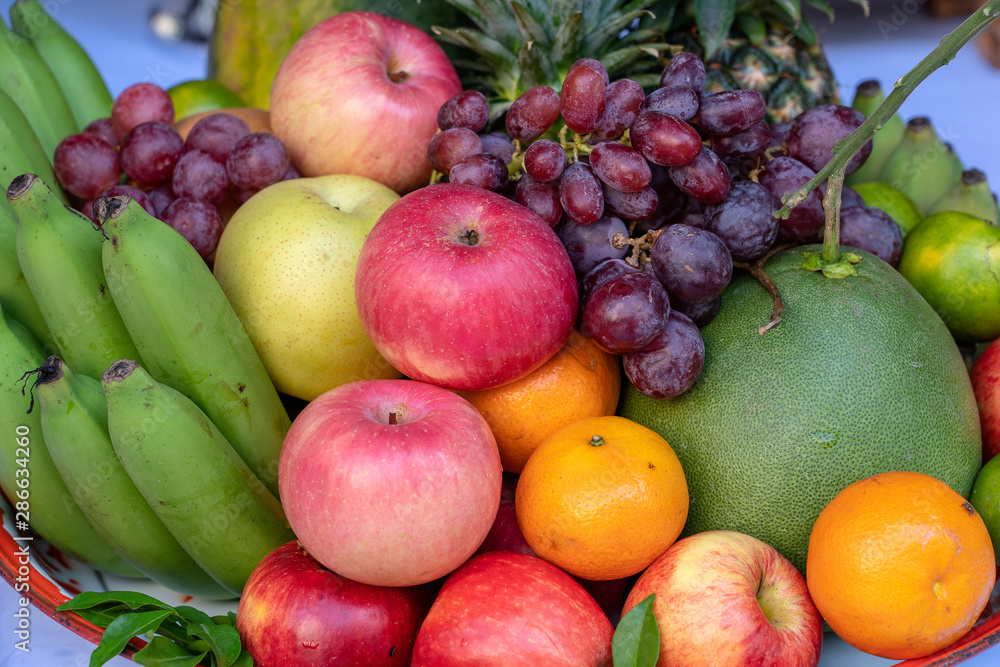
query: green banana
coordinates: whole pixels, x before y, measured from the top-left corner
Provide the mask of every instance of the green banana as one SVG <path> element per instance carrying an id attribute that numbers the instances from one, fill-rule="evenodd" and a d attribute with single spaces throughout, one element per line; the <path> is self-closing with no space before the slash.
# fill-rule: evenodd
<path id="1" fill-rule="evenodd" d="M 12 519 L 19 528 L 22 521 L 41 537 L 68 556 L 95 569 L 125 576 L 138 577 L 143 576 L 113 551 L 95 530 L 74 500 L 55 466 L 44 441 L 39 410 L 33 406 L 31 395 L 25 395 L 25 375 L 38 367 L 45 359 L 39 343 L 28 330 L 10 316 L 0 301 L 0 423 L 4 427 L 3 439 L 4 445 L 0 451 L 0 486 L 11 502 L 16 513 Z"/>
<path id="2" fill-rule="evenodd" d="M 40 410 L 41 431 L 54 463 L 75 501 L 100 535 L 120 556 L 152 580 L 175 591 L 208 599 L 225 599 L 233 596 L 199 566 L 176 540 L 157 516 L 131 480 L 117 457 L 108 430 L 107 404 L 100 381 L 90 377 L 76 374 L 58 357 L 51 356 L 38 370 L 35 392 Z"/>
<path id="3" fill-rule="evenodd" d="M 57 195 L 64 204 L 69 202 L 58 183 L 51 162 L 27 118 L 11 97 L 0 88 L 0 183 L 5 191 L 14 178 L 26 173 L 35 173 L 48 183 L 52 184 Z"/>
<path id="4" fill-rule="evenodd" d="M 900 142 L 904 132 L 904 124 L 900 115 L 897 113 L 892 115 L 874 135 L 872 152 L 860 168 L 845 179 L 845 184 L 849 185 L 877 180 L 887 158 Z M 867 80 L 857 86 L 855 96 L 851 106 L 869 117 L 886 98 L 878 80 Z"/>
<path id="5" fill-rule="evenodd" d="M 148 214 L 142 206 L 127 197 L 99 197 L 93 206 L 106 234 L 103 251 L 104 268 L 109 290 L 141 355 L 144 366 L 155 379 L 185 394 L 203 410 L 268 489 L 277 496 L 278 457 L 291 421 L 274 386 L 236 314 L 204 260 L 182 235 Z"/>
<path id="6" fill-rule="evenodd" d="M 960 182 L 933 205 L 930 214 L 945 211 L 957 211 L 967 213 L 987 221 L 994 226 L 1000 226 L 1000 211 L 997 201 L 988 184 L 986 175 L 977 169 L 963 171 Z"/>
<path id="7" fill-rule="evenodd" d="M 119 360 L 102 375 L 102 383 L 107 402 L 109 431 L 114 448 L 124 468 L 152 509 L 196 562 L 234 595 L 239 595 L 254 568 L 273 549 L 294 538 L 278 501 L 253 474 L 214 424 L 190 399 L 167 385 L 158 382 L 133 360 Z"/>
<path id="8" fill-rule="evenodd" d="M 24 174 L 13 181 L 7 191 L 7 198 L 18 217 L 17 252 L 20 265 L 54 341 L 60 357 L 79 373 L 96 378 L 116 360 L 125 357 L 140 358 L 106 286 L 102 263 L 102 236 L 90 220 L 59 202 L 43 181 L 32 174 Z"/>
<path id="9" fill-rule="evenodd" d="M 12 317 L 20 322 L 47 348 L 55 351 L 49 331 L 25 278 L 19 263 L 16 250 L 17 218 L 7 202 L 0 203 L 0 296 L 5 302 Z"/>
<path id="10" fill-rule="evenodd" d="M 893 186 L 907 195 L 925 216 L 931 207 L 957 183 L 961 175 L 957 156 L 943 143 L 929 119 L 925 117 L 916 117 L 907 122 L 901 142 L 887 158 L 878 180 Z"/>
<path id="11" fill-rule="evenodd" d="M 38 0 L 17 0 L 10 10 L 11 25 L 15 32 L 29 40 L 55 77 L 68 102 L 77 126 L 82 129 L 95 119 L 110 116 L 113 99 L 106 83 L 92 60 L 83 48 L 53 17 L 49 15 Z"/>
<path id="12" fill-rule="evenodd" d="M 0 78 L 0 88 L 7 92 L 20 108 L 35 131 L 44 149 L 47 159 L 51 160 L 58 145 L 65 137 L 80 131 L 74 118 L 69 104 L 52 71 L 29 41 L 12 31 L 0 16 L 0 60 L 3 64 L 3 74 Z"/>

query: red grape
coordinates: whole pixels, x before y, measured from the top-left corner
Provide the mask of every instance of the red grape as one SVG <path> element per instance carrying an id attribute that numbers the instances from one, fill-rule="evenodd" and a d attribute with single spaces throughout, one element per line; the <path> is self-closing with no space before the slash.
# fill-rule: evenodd
<path id="1" fill-rule="evenodd" d="M 562 105 L 562 117 L 565 125 L 576 134 L 587 134 L 597 129 L 606 106 L 606 92 L 607 84 L 601 72 L 592 65 L 583 64 L 572 68 L 564 79 L 560 96 Z"/>
<path id="2" fill-rule="evenodd" d="M 599 263 L 582 277 L 578 284 L 580 314 L 594 289 L 607 280 L 628 271 L 638 271 L 635 267 L 628 264 L 623 258 L 610 258 Z"/>
<path id="3" fill-rule="evenodd" d="M 600 263 L 608 259 L 624 257 L 628 251 L 628 247 L 620 249 L 613 246 L 612 239 L 618 232 L 627 235 L 627 228 L 620 218 L 610 215 L 604 215 L 597 221 L 588 225 L 582 225 L 568 218 L 564 218 L 554 229 L 565 247 L 579 279 Z"/>
<path id="4" fill-rule="evenodd" d="M 428 159 L 433 169 L 444 174 L 448 174 L 453 166 L 467 157 L 483 152 L 483 145 L 479 135 L 467 128 L 461 127 L 456 127 L 438 133 L 430 141 L 427 151 Z"/>
<path id="5" fill-rule="evenodd" d="M 226 195 L 230 183 L 225 164 L 221 159 L 202 149 L 190 150 L 183 154 L 175 166 L 172 178 L 172 187 L 175 197 L 189 197 L 205 200 L 218 205 Z"/>
<path id="6" fill-rule="evenodd" d="M 712 150 L 722 157 L 755 157 L 763 153 L 771 145 L 771 130 L 769 125 L 762 121 L 742 131 L 732 135 L 712 137 L 711 142 Z"/>
<path id="7" fill-rule="evenodd" d="M 670 114 L 683 120 L 687 121 L 695 117 L 699 107 L 699 94 L 689 87 L 676 85 L 660 87 L 648 95 L 644 100 L 640 108 L 640 112 L 652 110 Z"/>
<path id="8" fill-rule="evenodd" d="M 596 222 L 604 213 L 603 191 L 600 182 L 589 165 L 578 161 L 567 166 L 560 179 L 559 190 L 560 203 L 565 212 L 573 221 L 584 225 Z"/>
<path id="9" fill-rule="evenodd" d="M 623 192 L 603 183 L 602 187 L 605 206 L 608 211 L 627 220 L 637 220 L 649 217 L 654 214 L 657 208 L 659 198 L 655 189 L 651 186 L 647 186 L 641 190 L 634 192 Z"/>
<path id="10" fill-rule="evenodd" d="M 718 204 L 709 205 L 705 210 L 706 228 L 722 239 L 729 249 L 734 260 L 745 261 L 755 259 L 771 248 L 775 241 L 778 229 L 778 219 L 773 215 L 782 205 L 763 185 L 752 181 L 734 181 L 726 198 Z"/>
<path id="11" fill-rule="evenodd" d="M 674 86 L 685 86 L 699 93 L 703 90 L 706 79 L 706 71 L 703 61 L 695 54 L 688 52 L 681 52 L 672 58 L 661 76 L 659 87 Z"/>
<path id="12" fill-rule="evenodd" d="M 445 130 L 456 127 L 463 127 L 478 133 L 486 126 L 489 118 L 489 104 L 486 98 L 482 93 L 472 90 L 466 90 L 454 96 L 445 102 L 440 108 L 437 115 L 437 122 L 440 129 Z"/>
<path id="13" fill-rule="evenodd" d="M 794 119 L 788 133 L 788 154 L 804 163 L 818 173 L 832 157 L 836 142 L 846 138 L 867 119 L 862 112 L 843 105 L 825 104 L 806 110 Z M 845 176 L 853 173 L 866 161 L 873 148 L 871 139 L 849 160 L 845 169 Z"/>
<path id="14" fill-rule="evenodd" d="M 609 75 L 606 68 L 602 62 L 596 59 L 587 57 L 588 58 L 580 58 L 572 64 L 567 72 L 567 75 L 575 69 L 582 66 L 590 67 L 596 70 L 601 76 L 606 87 L 610 82 Z"/>
<path id="15" fill-rule="evenodd" d="M 669 298 L 665 289 L 652 274 L 644 271 L 630 271 L 605 280 L 593 289 L 584 308 L 582 319 L 583 330 L 603 349 L 614 354 L 626 354 L 640 349 L 651 342 L 666 327 L 670 312 Z"/>
<path id="16" fill-rule="evenodd" d="M 538 181 L 545 182 L 552 181 L 560 177 L 566 165 L 566 153 L 562 146 L 553 140 L 545 139 L 539 139 L 530 145 L 524 154 L 523 163 L 525 171 Z"/>
<path id="17" fill-rule="evenodd" d="M 707 230 L 682 224 L 671 224 L 658 236 L 650 251 L 650 258 L 656 275 L 666 289 L 672 300 L 675 298 L 690 304 L 706 303 L 717 298 L 730 281 L 733 269 L 732 256 L 727 246 L 718 236 Z"/>
<path id="18" fill-rule="evenodd" d="M 157 121 L 140 123 L 123 138 L 119 154 L 122 167 L 125 173 L 141 187 L 148 187 L 158 185 L 170 179 L 175 165 L 182 155 L 184 148 L 184 141 L 172 125 Z"/>
<path id="19" fill-rule="evenodd" d="M 166 90 L 153 83 L 144 82 L 131 85 L 124 89 L 113 102 L 111 113 L 112 127 L 117 137 L 122 140 L 134 127 L 147 122 L 162 122 L 172 126 L 175 121 L 175 114 L 172 100 Z"/>
<path id="20" fill-rule="evenodd" d="M 600 140 L 611 140 L 619 138 L 631 126 L 638 114 L 645 95 L 644 91 L 640 84 L 630 79 L 621 79 L 610 83 L 606 89 L 606 96 L 605 109 L 598 126 L 594 131 L 594 136 Z"/>
<path id="21" fill-rule="evenodd" d="M 491 153 L 501 158 L 507 165 L 512 161 L 515 149 L 510 137 L 500 132 L 493 132 L 479 135 L 482 143 L 483 152 Z"/>
<path id="22" fill-rule="evenodd" d="M 516 200 L 531 210 L 544 220 L 550 227 L 554 227 L 563 218 L 563 210 L 559 198 L 558 182 L 539 182 L 526 173 L 518 180 L 516 188 Z"/>
<path id="23" fill-rule="evenodd" d="M 176 198 L 173 193 L 172 184 L 166 183 L 155 187 L 149 190 L 147 194 L 153 206 L 154 211 L 153 215 L 162 220 L 162 213 Z"/>
<path id="24" fill-rule="evenodd" d="M 607 141 L 597 144 L 591 151 L 589 157 L 590 166 L 601 181 L 623 192 L 636 192 L 648 186 L 652 178 L 650 167 L 646 160 L 638 151 L 624 144 L 613 141 Z"/>
<path id="25" fill-rule="evenodd" d="M 705 133 L 712 136 L 724 136 L 740 132 L 762 121 L 766 112 L 766 103 L 760 92 L 747 89 L 702 93 L 696 118 L 696 122 Z"/>
<path id="26" fill-rule="evenodd" d="M 559 94 L 549 86 L 541 85 L 532 88 L 524 92 L 512 103 L 506 114 L 505 123 L 509 135 L 512 139 L 523 142 L 533 141 L 542 135 L 558 119 L 561 109 L 561 100 Z"/>
<path id="27" fill-rule="evenodd" d="M 197 121 L 188 133 L 186 141 L 186 151 L 198 149 L 204 150 L 224 160 L 235 143 L 242 138 L 250 134 L 250 128 L 244 120 L 232 114 L 219 112 L 204 117 Z"/>
<path id="28" fill-rule="evenodd" d="M 623 355 L 623 369 L 628 379 L 637 390 L 647 396 L 658 399 L 674 398 L 686 392 L 699 378 L 703 369 L 705 354 L 704 342 L 697 325 L 687 316 L 672 308 L 664 329 L 649 343 L 640 350 Z"/>
<path id="29" fill-rule="evenodd" d="M 110 186 L 118 183 L 122 172 L 118 154 L 113 147 L 96 134 L 80 133 L 67 136 L 58 144 L 54 152 L 53 164 L 56 177 L 61 185 L 71 194 L 83 200 L 92 200 Z"/>
<path id="30" fill-rule="evenodd" d="M 162 213 L 161 219 L 185 237 L 204 259 L 208 257 L 215 251 L 223 230 L 222 218 L 215 206 L 203 200 L 186 197 L 181 197 L 172 202 Z"/>
<path id="31" fill-rule="evenodd" d="M 840 209 L 840 245 L 858 248 L 871 253 L 894 267 L 898 262 L 903 248 L 903 239 L 899 226 L 888 214 L 877 208 L 866 206 L 857 206 Z"/>
<path id="32" fill-rule="evenodd" d="M 685 165 L 670 167 L 668 171 L 672 180 L 679 190 L 698 202 L 709 204 L 713 204 L 721 202 L 729 192 L 731 181 L 730 172 L 726 166 L 713 150 L 703 146 L 700 155 L 693 161 Z"/>
<path id="33" fill-rule="evenodd" d="M 282 142 L 275 136 L 268 133 L 252 133 L 238 140 L 231 149 L 226 159 L 226 168 L 230 181 L 238 187 L 258 191 L 270 185 L 281 181 L 287 172 L 290 162 L 287 152 Z"/>
<path id="34" fill-rule="evenodd" d="M 449 182 L 469 185 L 497 192 L 508 184 L 508 170 L 502 159 L 495 155 L 488 153 L 480 153 L 465 158 L 454 165 L 448 173 Z"/>
<path id="35" fill-rule="evenodd" d="M 112 147 L 117 147 L 119 144 L 119 139 L 114 130 L 110 117 L 103 117 L 91 121 L 83 130 L 84 133 L 93 134 L 102 138 Z"/>
<path id="36" fill-rule="evenodd" d="M 779 221 L 778 242 L 803 241 L 814 238 L 824 227 L 824 211 L 821 191 L 817 187 L 802 202 L 790 210 L 788 217 Z M 779 156 L 767 163 L 765 170 L 759 177 L 759 182 L 771 192 L 779 200 L 797 190 L 815 175 L 815 171 L 795 158 L 784 156 Z"/>
<path id="37" fill-rule="evenodd" d="M 630 137 L 633 147 L 637 150 L 649 161 L 662 166 L 678 166 L 692 162 L 701 152 L 703 145 L 701 137 L 691 125 L 669 114 L 655 111 L 641 112 L 630 129 Z"/>

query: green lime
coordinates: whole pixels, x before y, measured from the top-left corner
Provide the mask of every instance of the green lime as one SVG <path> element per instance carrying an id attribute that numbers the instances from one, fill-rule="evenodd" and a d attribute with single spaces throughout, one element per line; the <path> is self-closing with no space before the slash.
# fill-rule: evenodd
<path id="1" fill-rule="evenodd" d="M 168 89 L 168 93 L 173 101 L 175 112 L 175 119 L 180 120 L 197 113 L 219 109 L 246 106 L 239 96 L 220 82 L 209 79 L 191 80 L 180 83 Z"/>
<path id="2" fill-rule="evenodd" d="M 1000 265 L 1000 229 L 992 226 L 977 217 L 957 211 L 946 211 L 929 215 L 906 236 L 897 269 L 931 305 L 958 340 L 973 342 L 987 341 L 1000 337 L 1000 284 L 995 273 Z"/>
<path id="3" fill-rule="evenodd" d="M 896 221 L 904 237 L 922 220 L 923 216 L 910 198 L 901 191 L 885 183 L 871 181 L 850 186 L 862 197 L 866 205 L 882 210 Z"/>
<path id="4" fill-rule="evenodd" d="M 969 499 L 970 504 L 978 511 L 985 524 L 992 541 L 995 553 L 1000 564 L 1000 456 L 994 456 L 984 465 L 975 479 Z"/>

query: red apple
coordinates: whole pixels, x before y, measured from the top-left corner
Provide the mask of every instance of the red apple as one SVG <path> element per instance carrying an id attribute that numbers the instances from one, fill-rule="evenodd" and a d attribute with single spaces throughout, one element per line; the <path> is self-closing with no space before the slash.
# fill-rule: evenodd
<path id="1" fill-rule="evenodd" d="M 978 408 L 982 432 L 983 450 L 983 462 L 988 461 L 1000 452 L 1000 339 L 990 344 L 975 361 L 969 373 Z"/>
<path id="2" fill-rule="evenodd" d="M 497 445 L 485 420 L 468 401 L 440 387 L 406 379 L 356 381 L 333 388 L 309 403 L 295 419 L 285 439 L 279 462 L 279 492 L 289 523 L 305 549 L 322 564 L 342 576 L 368 584 L 384 586 L 408 586 L 429 582 L 453 571 L 476 551 L 491 527 L 499 505 L 502 471 Z"/>
<path id="3" fill-rule="evenodd" d="M 565 572 L 538 557 L 512 551 L 495 551 L 474 556 L 446 580 L 417 635 L 412 662 L 413 667 L 443 667 L 474 664 L 480 667 L 503 666 L 611 666 L 612 627 L 610 622 L 593 598 Z"/>
<path id="4" fill-rule="evenodd" d="M 676 542 L 641 575 L 626 600 L 621 616 L 651 594 L 655 594 L 653 609 L 661 633 L 658 666 L 682 664 L 692 666 L 738 667 L 757 664 L 769 664 L 793 667 L 815 666 L 819 660 L 822 641 L 821 617 L 809 595 L 804 578 L 798 570 L 774 548 L 756 538 L 735 531 L 706 531 L 689 536 Z"/>
<path id="5" fill-rule="evenodd" d="M 412 192 L 394 203 L 382 214 L 363 245 L 356 268 L 355 296 L 362 325 L 378 351 L 399 371 L 411 378 L 458 390 L 483 390 L 517 380 L 544 363 L 564 345 L 574 324 L 577 306 L 577 281 L 568 254 L 554 231 L 531 210 L 498 194 L 476 187 L 457 184 L 437 184 Z"/>
<path id="6" fill-rule="evenodd" d="M 371 586 L 346 579 L 325 568 L 292 540 L 272 551 L 258 565 L 250 576 L 239 603 L 236 622 L 243 648 L 249 653 L 257 667 L 302 667 L 328 665 L 344 667 L 408 666 L 417 631 L 429 607 L 430 599 L 425 587 L 400 588 Z"/>
<path id="7" fill-rule="evenodd" d="M 300 36 L 281 64 L 272 83 L 270 114 L 271 130 L 284 142 L 292 161 L 304 177 L 338 173 L 365 176 L 388 186 L 402 194 L 428 183 L 431 171 L 426 148 L 437 130 L 437 114 L 443 103 L 463 90 L 456 71 L 441 47 L 426 32 L 399 20 L 370 12 L 349 10 L 324 20 Z"/>

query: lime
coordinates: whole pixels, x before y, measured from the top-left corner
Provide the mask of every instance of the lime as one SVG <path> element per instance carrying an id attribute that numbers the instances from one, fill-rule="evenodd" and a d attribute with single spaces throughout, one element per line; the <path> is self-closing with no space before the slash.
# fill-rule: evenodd
<path id="1" fill-rule="evenodd" d="M 1000 229 L 992 226 L 977 217 L 957 211 L 945 211 L 928 216 L 906 236 L 897 269 L 933 307 L 957 339 L 970 342 L 988 341 L 1000 336 L 1000 286 L 995 273 L 1000 265 Z"/>
<path id="2" fill-rule="evenodd" d="M 978 511 L 985 524 L 993 544 L 995 554 L 1000 560 L 1000 455 L 991 458 L 982 468 L 975 479 L 969 499 L 970 504 Z"/>
<path id="3" fill-rule="evenodd" d="M 175 119 L 180 120 L 196 113 L 226 108 L 241 107 L 245 105 L 238 95 L 221 83 L 210 79 L 183 81 L 167 90 L 173 102 L 175 111 Z"/>
<path id="4" fill-rule="evenodd" d="M 866 205 L 882 210 L 896 221 L 904 237 L 924 218 L 911 199 L 901 191 L 885 183 L 872 181 L 851 186 L 862 198 Z"/>

